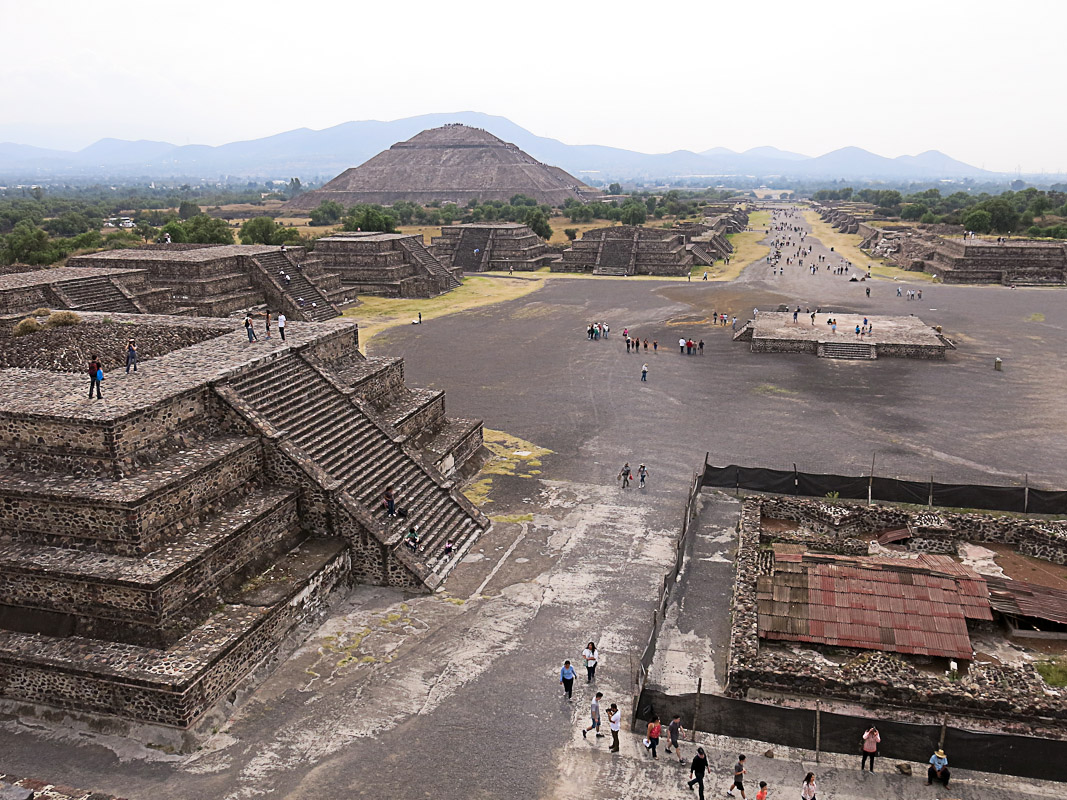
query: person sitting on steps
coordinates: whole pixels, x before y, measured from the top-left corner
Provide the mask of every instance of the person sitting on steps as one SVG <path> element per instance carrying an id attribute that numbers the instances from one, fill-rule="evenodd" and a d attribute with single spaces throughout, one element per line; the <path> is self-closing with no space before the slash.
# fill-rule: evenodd
<path id="1" fill-rule="evenodd" d="M 407 546 L 411 548 L 413 552 L 418 552 L 421 540 L 418 532 L 417 525 L 413 525 L 406 535 L 404 541 Z"/>

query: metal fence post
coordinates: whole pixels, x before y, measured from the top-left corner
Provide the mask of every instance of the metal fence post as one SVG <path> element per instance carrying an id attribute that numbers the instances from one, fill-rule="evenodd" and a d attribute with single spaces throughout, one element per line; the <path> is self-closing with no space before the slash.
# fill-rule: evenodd
<path id="1" fill-rule="evenodd" d="M 816 700 L 815 709 L 815 760 L 818 765 L 820 758 L 821 732 L 821 712 L 819 700 Z"/>
<path id="2" fill-rule="evenodd" d="M 1028 473 L 1024 475 L 1024 506 L 1023 513 L 1027 513 L 1028 511 L 1029 488 L 1028 481 Z"/>
<path id="3" fill-rule="evenodd" d="M 929 485 L 928 504 L 928 508 L 932 508 L 933 504 L 933 477 L 931 474 Z"/>
<path id="4" fill-rule="evenodd" d="M 691 731 L 691 741 L 695 742 L 696 738 L 696 733 L 701 702 L 702 682 L 702 676 L 698 680 L 698 682 L 693 721 Z"/>

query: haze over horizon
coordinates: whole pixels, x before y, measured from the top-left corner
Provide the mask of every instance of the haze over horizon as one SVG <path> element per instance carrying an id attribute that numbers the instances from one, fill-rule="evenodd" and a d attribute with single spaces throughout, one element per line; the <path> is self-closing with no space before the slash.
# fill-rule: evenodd
<path id="1" fill-rule="evenodd" d="M 975 166 L 999 172 L 1067 172 L 1067 151 L 1061 146 L 1067 113 L 1048 93 L 1058 73 L 1067 5 L 1047 0 L 1029 4 L 1025 18 L 1004 17 L 1002 6 L 982 0 L 933 4 L 902 0 L 886 11 L 836 1 L 804 5 L 769 1 L 755 14 L 745 8 L 679 1 L 660 16 L 599 2 L 576 5 L 551 0 L 530 10 L 471 0 L 462 10 L 416 1 L 399 18 L 386 7 L 319 4 L 306 16 L 279 2 L 186 3 L 180 13 L 150 5 L 130 14 L 62 0 L 47 15 L 32 6 L 0 0 L 0 22 L 11 34 L 0 52 L 0 141 L 76 151 L 104 138 L 215 145 L 267 136 L 298 128 L 322 129 L 353 120 L 391 120 L 440 111 L 472 110 L 503 116 L 534 133 L 572 144 L 597 144 L 653 153 L 725 147 L 738 152 L 765 145 L 813 156 L 853 145 L 890 158 L 936 149 Z"/>

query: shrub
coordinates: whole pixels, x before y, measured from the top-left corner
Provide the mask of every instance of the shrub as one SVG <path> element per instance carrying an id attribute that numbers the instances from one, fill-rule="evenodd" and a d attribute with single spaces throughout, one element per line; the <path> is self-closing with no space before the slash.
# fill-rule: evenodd
<path id="1" fill-rule="evenodd" d="M 30 334 L 40 330 L 42 326 L 38 323 L 36 319 L 32 317 L 28 317 L 16 324 L 13 330 L 13 336 L 21 336 Z"/>
<path id="2" fill-rule="evenodd" d="M 72 311 L 56 311 L 48 316 L 47 324 L 51 326 L 67 326 L 79 324 L 82 320 L 78 314 Z"/>
<path id="3" fill-rule="evenodd" d="M 51 314 L 51 310 L 45 307 L 41 307 L 36 309 L 31 312 L 31 316 L 35 317 L 48 316 Z"/>

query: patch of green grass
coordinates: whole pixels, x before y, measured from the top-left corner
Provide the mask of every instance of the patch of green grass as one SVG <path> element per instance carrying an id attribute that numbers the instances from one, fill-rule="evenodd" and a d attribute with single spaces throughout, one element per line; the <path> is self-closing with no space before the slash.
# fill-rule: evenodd
<path id="1" fill-rule="evenodd" d="M 772 384 L 765 383 L 757 386 L 753 389 L 754 392 L 767 395 L 795 395 L 799 393 L 794 390 L 787 389 L 783 387 L 776 386 Z"/>
<path id="2" fill-rule="evenodd" d="M 1045 322 L 1045 315 L 1039 312 L 1035 312 L 1028 317 L 1026 321 L 1035 322 Z"/>
<path id="3" fill-rule="evenodd" d="M 1037 662 L 1035 667 L 1039 673 L 1050 686 L 1057 687 L 1063 687 L 1067 686 L 1067 658 L 1061 657 L 1053 660 Z"/>

